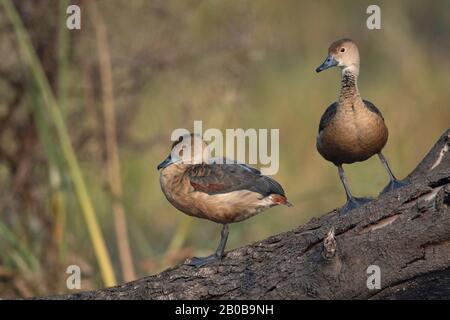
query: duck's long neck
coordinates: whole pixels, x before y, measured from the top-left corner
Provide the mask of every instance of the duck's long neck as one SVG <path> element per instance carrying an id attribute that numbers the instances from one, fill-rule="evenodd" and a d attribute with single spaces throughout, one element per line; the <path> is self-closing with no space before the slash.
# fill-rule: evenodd
<path id="1" fill-rule="evenodd" d="M 357 84 L 358 73 L 357 71 L 349 70 L 345 70 L 345 68 L 342 72 L 341 85 L 341 89 L 339 97 L 340 102 L 343 102 L 360 98 L 360 97 Z"/>

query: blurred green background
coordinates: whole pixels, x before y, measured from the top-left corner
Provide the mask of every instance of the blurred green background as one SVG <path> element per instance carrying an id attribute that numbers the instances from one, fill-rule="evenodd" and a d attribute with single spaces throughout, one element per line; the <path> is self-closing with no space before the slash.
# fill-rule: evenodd
<path id="1" fill-rule="evenodd" d="M 345 195 L 334 166 L 322 159 L 314 147 L 320 116 L 328 105 L 337 99 L 340 79 L 338 69 L 318 74 L 313 71 L 325 58 L 329 44 L 339 38 L 350 37 L 359 45 L 361 57 L 360 90 L 363 97 L 373 102 L 383 113 L 391 134 L 384 152 L 397 176 L 402 178 L 412 171 L 443 131 L 450 126 L 449 76 L 450 72 L 450 1 L 376 1 L 381 8 L 382 30 L 368 30 L 366 9 L 374 1 L 226 1 L 212 0 L 164 1 L 132 0 L 73 1 L 81 7 L 81 30 L 68 31 L 65 27 L 67 0 L 11 1 L 20 21 L 14 24 L 4 4 L 10 0 L 1 0 L 0 13 L 0 218 L 0 298 L 66 293 L 66 266 L 76 264 L 82 269 L 82 290 L 106 286 L 95 254 L 102 251 L 86 220 L 78 191 L 83 189 L 74 179 L 76 167 L 67 164 L 67 151 L 52 106 L 56 107 L 67 130 L 89 199 L 92 204 L 118 283 L 156 273 L 193 255 L 209 254 L 217 245 L 220 227 L 214 223 L 185 216 L 169 204 L 160 190 L 157 165 L 169 152 L 171 131 L 177 128 L 193 129 L 193 120 L 203 120 L 203 128 L 280 128 L 280 170 L 274 178 L 282 184 L 294 208 L 276 207 L 246 221 L 230 226 L 229 250 L 293 228 L 344 204 Z M 376 196 L 389 180 L 379 160 L 375 158 L 345 168 L 355 195 Z M 37 59 L 27 61 L 17 37 L 22 22 Z M 39 65 L 44 72 L 45 78 L 36 77 Z M 42 84 L 47 81 L 50 89 L 46 92 Z"/>

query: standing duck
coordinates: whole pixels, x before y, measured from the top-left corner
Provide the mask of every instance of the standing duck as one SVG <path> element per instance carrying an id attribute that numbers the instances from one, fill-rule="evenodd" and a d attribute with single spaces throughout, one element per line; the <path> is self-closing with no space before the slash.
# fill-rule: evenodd
<path id="1" fill-rule="evenodd" d="M 285 195 L 284 191 L 280 184 L 269 177 L 262 175 L 259 170 L 240 163 L 226 163 L 222 160 L 220 164 L 210 157 L 207 146 L 199 135 L 183 135 L 172 146 L 172 150 L 168 157 L 157 167 L 160 171 L 160 182 L 161 188 L 168 201 L 179 210 L 190 216 L 206 219 L 222 224 L 221 239 L 218 247 L 215 253 L 205 258 L 192 258 L 189 264 L 199 267 L 221 259 L 223 255 L 228 236 L 228 224 L 241 221 L 251 217 L 271 207 L 278 205 L 284 205 L 291 206 Z"/>
<path id="2" fill-rule="evenodd" d="M 356 207 L 371 200 L 367 198 L 357 198 L 352 195 L 345 177 L 342 165 L 363 161 L 377 154 L 388 173 L 390 180 L 389 184 L 383 189 L 382 193 L 393 190 L 404 185 L 404 183 L 396 179 L 386 159 L 382 154 L 382 150 L 388 140 L 388 131 L 381 113 L 374 104 L 361 98 L 357 84 L 360 62 L 359 52 L 355 43 L 349 39 L 341 39 L 331 44 L 328 51 L 328 56 L 323 63 L 316 70 L 316 73 L 335 66 L 340 67 L 342 72 L 341 89 L 338 101 L 329 106 L 321 117 L 316 147 L 320 154 L 327 160 L 336 165 L 347 196 L 347 203 L 339 210 L 343 214 Z"/>

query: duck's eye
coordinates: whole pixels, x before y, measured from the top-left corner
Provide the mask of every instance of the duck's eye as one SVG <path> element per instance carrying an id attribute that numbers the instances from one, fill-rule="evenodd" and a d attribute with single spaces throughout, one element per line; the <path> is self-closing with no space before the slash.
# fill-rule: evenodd
<path id="1" fill-rule="evenodd" d="M 343 46 L 340 50 L 340 52 L 345 52 L 345 48 Z"/>

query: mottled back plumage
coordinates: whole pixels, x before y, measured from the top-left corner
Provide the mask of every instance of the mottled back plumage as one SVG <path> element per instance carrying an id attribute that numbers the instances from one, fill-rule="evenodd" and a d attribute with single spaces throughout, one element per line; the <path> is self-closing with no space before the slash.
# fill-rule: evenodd
<path id="1" fill-rule="evenodd" d="M 234 191 L 245 190 L 256 192 L 260 194 L 264 197 L 274 194 L 285 196 L 284 190 L 279 183 L 269 177 L 260 174 L 259 170 L 253 168 L 246 165 L 236 164 L 202 164 L 194 165 L 188 168 L 185 173 L 188 177 L 192 185 L 196 191 L 204 192 L 211 195 L 216 194 L 226 193 Z"/>

